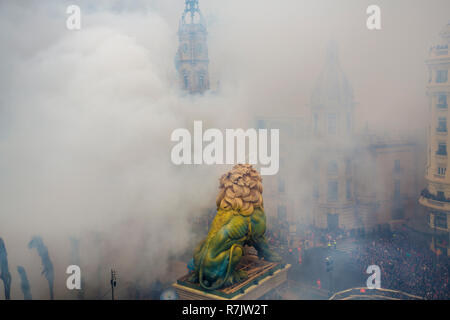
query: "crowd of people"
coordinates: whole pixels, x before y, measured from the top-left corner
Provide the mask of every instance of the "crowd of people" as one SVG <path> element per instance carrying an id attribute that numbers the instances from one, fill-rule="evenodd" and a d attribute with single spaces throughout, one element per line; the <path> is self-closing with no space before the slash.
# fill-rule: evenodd
<path id="1" fill-rule="evenodd" d="M 358 241 L 356 246 L 351 253 L 351 258 L 358 266 L 364 273 L 369 265 L 378 265 L 381 270 L 381 284 L 382 288 L 393 289 L 416 295 L 428 299 L 450 299 L 449 273 L 450 267 L 448 256 L 437 256 L 429 249 L 429 242 L 421 239 L 411 239 L 411 234 L 404 232 L 395 232 L 392 235 L 363 241 Z"/>
<path id="2" fill-rule="evenodd" d="M 349 263 L 356 265 L 360 270 L 361 274 L 366 274 L 366 270 L 369 265 L 378 265 L 381 270 L 381 288 L 397 290 L 422 297 L 426 299 L 450 299 L 450 287 L 449 283 L 450 267 L 449 258 L 444 254 L 438 256 L 430 250 L 430 240 L 413 235 L 408 230 L 402 229 L 392 232 L 388 226 L 381 226 L 367 233 L 364 229 L 348 231 L 339 229 L 332 232 L 311 226 L 305 226 L 296 230 L 295 236 L 290 232 L 288 224 L 276 223 L 266 233 L 267 240 L 272 247 L 277 248 L 277 252 L 281 254 L 286 261 L 294 266 L 301 266 L 304 261 L 302 257 L 306 250 L 313 248 L 327 247 L 334 250 L 344 241 L 353 240 L 354 244 Z"/>
<path id="3" fill-rule="evenodd" d="M 378 265 L 381 270 L 381 288 L 397 290 L 427 299 L 450 299 L 450 287 L 449 283 L 450 269 L 450 259 L 444 254 L 437 256 L 430 248 L 430 239 L 403 229 L 392 231 L 384 227 L 369 233 L 361 231 L 355 232 L 348 232 L 341 230 L 331 232 L 310 227 L 302 234 L 301 241 L 295 245 L 291 245 L 289 240 L 280 236 L 280 232 L 268 232 L 268 240 L 271 245 L 278 248 L 289 263 L 301 265 L 303 261 L 302 257 L 305 250 L 316 247 L 326 247 L 333 249 L 339 248 L 343 241 L 353 243 L 350 253 L 349 261 L 345 258 L 347 262 L 356 266 L 360 271 L 362 275 L 366 275 L 367 266 Z"/>

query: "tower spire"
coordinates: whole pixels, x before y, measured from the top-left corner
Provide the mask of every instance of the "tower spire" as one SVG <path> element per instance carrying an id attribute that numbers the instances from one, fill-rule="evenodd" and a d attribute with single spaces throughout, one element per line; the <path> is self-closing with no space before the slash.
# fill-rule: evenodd
<path id="1" fill-rule="evenodd" d="M 182 17 L 182 24 L 191 23 L 193 24 L 196 23 L 204 24 L 203 17 L 201 12 L 199 6 L 198 0 L 185 0 L 185 8 Z"/>
<path id="2" fill-rule="evenodd" d="M 190 12 L 192 16 L 197 12 L 199 11 L 199 9 L 198 0 L 185 0 L 185 13 Z"/>
<path id="3" fill-rule="evenodd" d="M 179 77 L 180 87 L 191 94 L 196 93 L 203 93 L 209 89 L 209 74 L 208 67 L 209 63 L 207 41 L 207 26 L 199 7 L 198 0 L 185 0 L 185 8 L 180 23 L 178 35 L 179 37 L 179 46 L 175 62 Z"/>
<path id="4" fill-rule="evenodd" d="M 333 40 L 331 40 L 328 44 L 327 48 L 326 57 L 326 62 L 328 63 L 335 64 L 339 64 L 339 51 L 337 42 Z"/>

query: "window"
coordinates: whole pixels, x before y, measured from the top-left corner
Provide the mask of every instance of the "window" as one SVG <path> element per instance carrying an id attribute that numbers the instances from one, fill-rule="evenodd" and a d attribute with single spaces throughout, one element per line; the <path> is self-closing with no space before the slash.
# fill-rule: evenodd
<path id="1" fill-rule="evenodd" d="M 333 180 L 328 182 L 328 201 L 337 201 L 338 199 L 338 182 Z"/>
<path id="2" fill-rule="evenodd" d="M 435 226 L 441 228 L 447 228 L 447 215 L 444 213 L 438 212 L 436 213 L 435 214 Z"/>
<path id="3" fill-rule="evenodd" d="M 398 160 L 395 160 L 394 165 L 394 171 L 398 173 L 399 172 L 401 171 L 400 164 L 400 160 L 396 159 Z"/>
<path id="4" fill-rule="evenodd" d="M 284 179 L 280 178 L 278 178 L 278 192 L 283 193 L 285 192 L 285 183 Z"/>
<path id="5" fill-rule="evenodd" d="M 447 121 L 445 117 L 439 117 L 438 122 L 438 126 L 437 131 L 440 132 L 447 132 Z"/>
<path id="6" fill-rule="evenodd" d="M 287 217 L 287 211 L 286 206 L 282 205 L 279 205 L 277 209 L 278 219 L 281 221 L 285 221 Z"/>
<path id="7" fill-rule="evenodd" d="M 203 48 L 201 44 L 198 44 L 196 50 L 197 56 L 201 56 L 203 51 Z"/>
<path id="8" fill-rule="evenodd" d="M 434 235 L 435 239 L 436 246 L 447 247 L 448 245 L 449 239 L 448 234 L 436 234 Z M 445 229 L 447 229 L 444 227 L 440 227 Z"/>
<path id="9" fill-rule="evenodd" d="M 184 74 L 183 78 L 184 82 L 184 88 L 187 89 L 189 88 L 189 78 L 187 74 Z"/>
<path id="10" fill-rule="evenodd" d="M 438 167 L 438 171 L 437 169 L 438 175 L 445 176 L 446 170 L 446 168 L 440 167 Z"/>
<path id="11" fill-rule="evenodd" d="M 445 195 L 443 191 L 437 191 L 437 199 L 441 201 L 444 200 L 446 200 Z"/>
<path id="12" fill-rule="evenodd" d="M 336 134 L 337 130 L 337 115 L 335 114 L 329 114 L 328 117 L 328 133 L 333 135 Z"/>
<path id="13" fill-rule="evenodd" d="M 396 179 L 394 182 L 394 198 L 399 198 L 400 196 L 400 180 Z"/>
<path id="14" fill-rule="evenodd" d="M 438 70 L 436 76 L 436 82 L 439 83 L 446 83 L 448 79 L 448 70 Z"/>
<path id="15" fill-rule="evenodd" d="M 337 230 L 339 227 L 339 216 L 338 214 L 334 214 L 328 213 L 327 216 L 327 226 L 329 230 Z"/>
<path id="16" fill-rule="evenodd" d="M 333 175 L 337 175 L 338 173 L 338 165 L 336 161 L 330 161 L 328 164 L 328 166 L 327 170 L 328 174 Z"/>
<path id="17" fill-rule="evenodd" d="M 351 191 L 351 181 L 352 180 L 348 179 L 346 181 L 346 196 L 347 200 L 351 200 L 352 196 Z"/>
<path id="18" fill-rule="evenodd" d="M 447 96 L 444 94 L 440 94 L 438 98 L 438 102 L 437 107 L 442 108 L 447 108 L 448 104 L 447 106 Z"/>
<path id="19" fill-rule="evenodd" d="M 438 149 L 436 153 L 437 155 L 441 155 L 446 156 L 447 154 L 446 143 L 439 143 L 438 145 Z"/>
<path id="20" fill-rule="evenodd" d="M 202 74 L 200 75 L 199 76 L 199 88 L 201 88 L 199 89 L 204 88 L 204 75 Z"/>
<path id="21" fill-rule="evenodd" d="M 392 211 L 392 219 L 395 220 L 399 220 L 404 218 L 404 209 L 403 207 L 399 205 L 400 206 L 395 206 Z"/>

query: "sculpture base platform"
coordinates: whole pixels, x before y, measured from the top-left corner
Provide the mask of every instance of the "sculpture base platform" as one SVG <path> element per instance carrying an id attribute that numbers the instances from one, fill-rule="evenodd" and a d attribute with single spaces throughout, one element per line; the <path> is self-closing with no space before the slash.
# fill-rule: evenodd
<path id="1" fill-rule="evenodd" d="M 268 262 L 260 259 L 256 256 L 252 255 L 245 255 L 242 259 L 237 268 L 244 270 L 249 274 L 247 279 L 233 285 L 222 289 L 210 291 L 205 290 L 197 283 L 193 283 L 188 281 L 192 273 L 186 275 L 179 279 L 173 285 L 178 295 L 181 300 L 255 300 L 272 290 L 278 287 L 287 280 L 287 272 L 292 265 L 287 264 Z"/>

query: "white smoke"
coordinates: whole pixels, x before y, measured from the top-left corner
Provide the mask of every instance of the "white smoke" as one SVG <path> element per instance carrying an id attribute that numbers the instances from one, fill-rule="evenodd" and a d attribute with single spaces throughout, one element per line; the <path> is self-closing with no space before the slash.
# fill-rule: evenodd
<path id="1" fill-rule="evenodd" d="M 323 63 L 324 49 L 331 36 L 340 43 L 342 64 L 353 84 L 360 106 L 359 117 L 384 130 L 389 125 L 406 129 L 410 126 L 420 127 L 425 106 L 423 87 L 426 75 L 422 65 L 430 38 L 447 20 L 431 19 L 427 25 L 413 18 L 425 14 L 419 5 L 406 26 L 387 20 L 384 40 L 365 30 L 365 5 L 358 0 L 346 5 L 328 1 L 311 2 L 287 0 L 275 6 L 273 1 L 249 0 L 199 1 L 210 24 L 209 46 L 213 91 L 201 97 L 185 97 L 177 89 L 174 61 L 177 44 L 177 23 L 184 4 L 183 0 L 95 1 L 19 1 L 7 0 L 0 3 L 0 173 L 0 235 L 5 240 L 13 279 L 12 299 L 22 299 L 16 265 L 23 265 L 29 275 L 33 298 L 48 298 L 47 282 L 40 274 L 40 259 L 26 245 L 33 235 L 42 235 L 55 266 L 55 298 L 74 298 L 65 287 L 65 269 L 71 262 L 69 237 L 79 237 L 82 269 L 85 273 L 88 297 L 96 297 L 108 288 L 108 269 L 117 268 L 121 284 L 141 280 L 144 286 L 165 274 L 170 256 L 184 252 L 195 241 L 188 221 L 214 206 L 218 178 L 227 167 L 175 167 L 170 160 L 170 133 L 176 128 L 192 128 L 193 120 L 202 120 L 207 127 L 226 128 L 252 127 L 255 115 L 302 115 L 307 122 L 309 96 Z M 82 28 L 79 32 L 66 30 L 66 6 L 77 3 L 82 9 Z M 443 16 L 449 3 L 434 0 L 427 13 Z M 387 10 L 387 19 L 402 17 L 401 7 L 388 7 L 388 2 L 380 0 Z M 311 189 L 300 178 L 298 190 Z M 402 122 L 406 110 L 415 117 Z M 406 85 L 405 78 L 415 80 Z"/>

